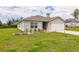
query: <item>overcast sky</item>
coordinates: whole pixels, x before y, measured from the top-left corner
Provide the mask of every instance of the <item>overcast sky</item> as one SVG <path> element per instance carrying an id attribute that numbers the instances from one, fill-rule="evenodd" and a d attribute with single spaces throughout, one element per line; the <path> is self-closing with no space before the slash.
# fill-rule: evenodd
<path id="1" fill-rule="evenodd" d="M 0 6 L 0 19 L 2 22 L 6 22 L 8 18 L 14 17 L 15 18 L 25 17 L 23 18 L 36 15 L 39 15 L 46 16 L 46 13 L 51 13 L 50 17 L 51 16 L 52 17 L 59 16 L 63 18 L 63 19 L 72 18 L 74 17 L 71 15 L 76 8 L 79 8 L 78 6 L 69 6 L 71 7 L 67 6 L 23 6 L 25 7 L 21 6 Z"/>

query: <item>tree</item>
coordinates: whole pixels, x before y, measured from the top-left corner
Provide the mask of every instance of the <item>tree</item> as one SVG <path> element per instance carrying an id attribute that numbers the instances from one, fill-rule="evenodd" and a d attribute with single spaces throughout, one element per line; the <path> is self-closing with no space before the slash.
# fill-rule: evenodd
<path id="1" fill-rule="evenodd" d="M 24 18 L 22 17 L 20 17 L 20 20 Z"/>
<path id="2" fill-rule="evenodd" d="M 74 18 L 77 19 L 79 18 L 79 9 L 75 9 L 73 13 Z"/>
<path id="3" fill-rule="evenodd" d="M 0 26 L 2 26 L 2 21 L 0 21 Z"/>
<path id="4" fill-rule="evenodd" d="M 19 20 L 23 19 L 23 17 L 19 18 L 15 19 L 17 18 L 10 17 L 12 18 L 8 19 L 7 23 L 6 21 L 7 27 L 11 28 L 12 27 L 16 27 L 18 25 L 16 25 L 18 21 L 21 21 Z"/>
<path id="5" fill-rule="evenodd" d="M 5 23 L 9 26 L 12 24 L 12 20 L 11 19 L 7 19 L 9 20 Z"/>
<path id="6" fill-rule="evenodd" d="M 12 23 L 16 21 L 15 20 L 12 16 L 11 18 L 11 21 Z"/>

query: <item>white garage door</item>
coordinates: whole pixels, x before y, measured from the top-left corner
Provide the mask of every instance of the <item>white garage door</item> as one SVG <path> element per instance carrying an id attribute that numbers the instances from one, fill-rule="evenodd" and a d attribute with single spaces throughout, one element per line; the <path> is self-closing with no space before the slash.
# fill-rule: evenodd
<path id="1" fill-rule="evenodd" d="M 64 24 L 52 24 L 51 26 L 51 30 L 54 31 L 60 31 L 64 30 Z"/>

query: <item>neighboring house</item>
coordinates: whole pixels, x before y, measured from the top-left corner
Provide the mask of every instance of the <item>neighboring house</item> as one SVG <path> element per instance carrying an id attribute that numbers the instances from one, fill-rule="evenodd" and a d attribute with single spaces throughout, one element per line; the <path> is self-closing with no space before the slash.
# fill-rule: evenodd
<path id="1" fill-rule="evenodd" d="M 77 26 L 79 26 L 79 21 L 77 21 Z"/>
<path id="2" fill-rule="evenodd" d="M 47 30 L 48 32 L 57 31 L 63 31 L 65 26 L 64 25 L 64 20 L 62 18 L 58 17 L 52 17 L 51 19 L 49 15 L 47 15 L 47 17 L 42 16 L 38 15 L 35 16 L 33 16 L 25 18 L 17 24 L 17 28 L 23 31 L 34 29 L 39 30 Z"/>
<path id="3" fill-rule="evenodd" d="M 67 19 L 65 21 L 65 26 L 79 26 L 79 21 L 75 19 L 71 18 Z"/>
<path id="4" fill-rule="evenodd" d="M 65 21 L 65 26 L 76 26 L 76 24 L 77 24 L 75 19 L 71 18 L 67 19 Z"/>
<path id="5" fill-rule="evenodd" d="M 79 19 L 77 19 L 77 25 L 75 26 L 79 26 Z"/>

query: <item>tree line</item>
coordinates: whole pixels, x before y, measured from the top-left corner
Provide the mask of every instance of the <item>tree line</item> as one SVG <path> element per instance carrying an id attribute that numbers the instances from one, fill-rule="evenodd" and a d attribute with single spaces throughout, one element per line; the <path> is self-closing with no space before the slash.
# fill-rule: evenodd
<path id="1" fill-rule="evenodd" d="M 7 23 L 2 23 L 1 19 L 0 22 L 0 28 L 16 28 L 17 26 L 17 22 L 18 22 L 22 19 L 24 18 L 22 17 L 16 19 L 12 17 L 9 19 L 7 19 L 9 20 L 5 22 Z"/>

